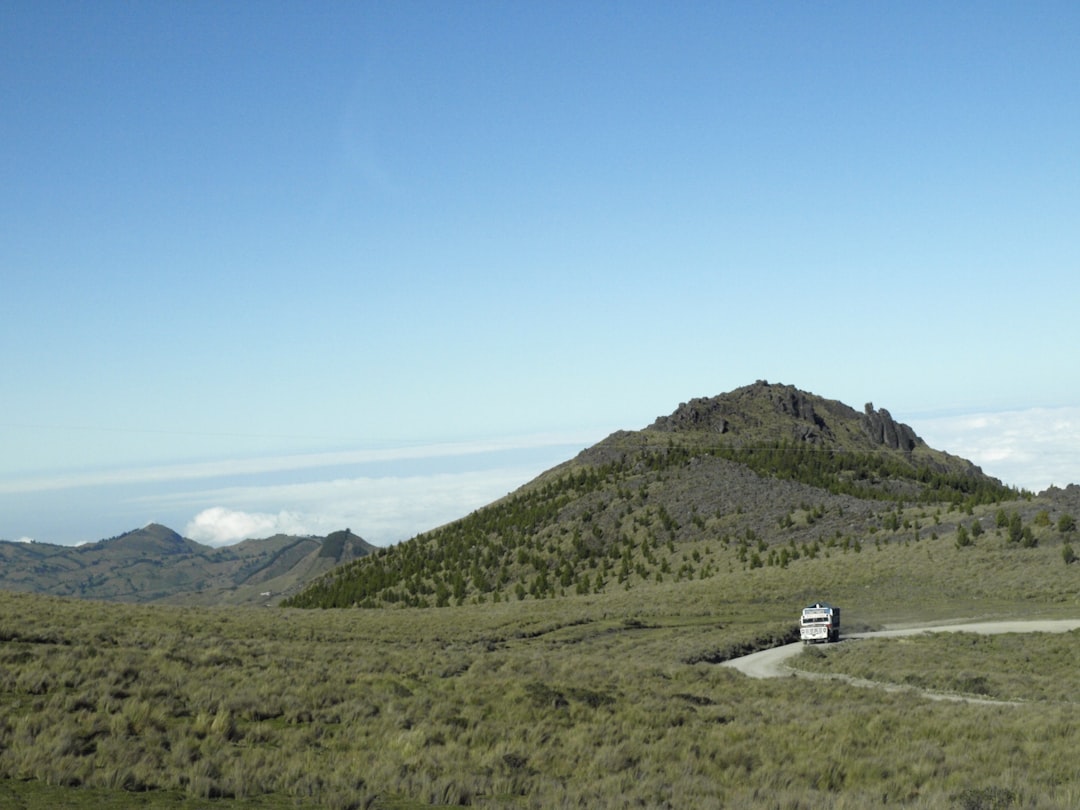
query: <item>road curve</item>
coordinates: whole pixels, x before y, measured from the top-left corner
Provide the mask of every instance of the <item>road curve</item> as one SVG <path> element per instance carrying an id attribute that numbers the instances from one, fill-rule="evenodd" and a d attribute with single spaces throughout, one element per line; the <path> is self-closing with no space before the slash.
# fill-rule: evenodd
<path id="1" fill-rule="evenodd" d="M 1080 618 L 1059 620 L 1044 620 L 1006 621 L 926 625 L 862 633 L 844 634 L 843 639 L 900 637 L 930 632 L 967 632 L 985 634 L 1047 632 L 1065 632 L 1080 628 Z M 805 646 L 800 642 L 790 644 L 754 653 L 722 663 L 721 666 L 733 668 L 750 677 L 759 678 L 781 677 L 796 673 L 785 663 L 800 652 Z M 853 683 L 880 686 L 882 684 L 873 684 L 852 679 Z"/>

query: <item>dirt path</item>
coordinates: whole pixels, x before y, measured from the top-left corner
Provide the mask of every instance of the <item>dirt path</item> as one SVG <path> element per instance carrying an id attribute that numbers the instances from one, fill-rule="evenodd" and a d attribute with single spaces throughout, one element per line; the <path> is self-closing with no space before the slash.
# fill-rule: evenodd
<path id="1" fill-rule="evenodd" d="M 1065 632 L 1080 628 L 1080 619 L 1061 620 L 1038 620 L 985 622 L 939 625 L 927 625 L 863 633 L 845 634 L 842 639 L 901 637 L 930 632 L 967 632 L 985 634 L 1051 632 Z M 762 651 L 725 662 L 721 665 L 739 670 L 747 676 L 757 678 L 771 678 L 795 675 L 808 678 L 840 678 L 854 685 L 876 687 L 891 690 L 911 689 L 912 687 L 881 683 L 845 676 L 826 675 L 794 670 L 786 663 L 803 650 L 803 643 L 797 642 L 780 647 Z M 973 702 L 1002 703 L 997 701 L 943 694 L 922 690 L 927 697 L 944 700 L 965 700 Z"/>

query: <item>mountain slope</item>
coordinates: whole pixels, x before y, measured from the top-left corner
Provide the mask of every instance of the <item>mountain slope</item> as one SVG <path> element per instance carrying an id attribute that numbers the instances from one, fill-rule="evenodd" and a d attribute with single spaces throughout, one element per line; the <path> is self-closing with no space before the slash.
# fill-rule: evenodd
<path id="1" fill-rule="evenodd" d="M 279 535 L 220 548 L 203 546 L 155 523 L 113 538 L 78 547 L 0 542 L 0 585 L 2 589 L 128 602 L 162 602 L 182 604 L 262 604 L 276 602 L 334 567 L 371 553 L 375 548 L 347 530 L 323 538 Z"/>
<path id="2" fill-rule="evenodd" d="M 928 447 L 910 428 L 869 404 L 862 411 L 788 386 L 759 382 L 713 398 L 692 400 L 643 430 L 617 432 L 501 500 L 462 519 L 332 572 L 286 603 L 295 606 L 442 606 L 469 601 L 538 598 L 596 592 L 711 576 L 723 567 L 783 564 L 826 552 L 831 544 L 851 549 L 911 523 L 905 509 L 918 508 L 924 522 L 932 508 L 936 526 L 954 526 L 972 509 L 1021 497 L 967 461 Z"/>

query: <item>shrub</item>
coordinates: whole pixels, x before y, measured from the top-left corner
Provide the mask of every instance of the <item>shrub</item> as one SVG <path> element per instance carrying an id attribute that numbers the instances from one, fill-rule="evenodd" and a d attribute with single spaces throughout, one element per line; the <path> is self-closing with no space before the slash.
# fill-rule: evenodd
<path id="1" fill-rule="evenodd" d="M 1021 516 L 1018 512 L 1013 512 L 1009 517 L 1007 522 L 1008 540 L 1012 543 L 1019 543 L 1023 537 L 1024 529 Z"/>
<path id="2" fill-rule="evenodd" d="M 1035 548 L 1038 544 L 1038 540 L 1033 531 L 1030 527 L 1023 527 L 1021 534 L 1021 545 L 1025 548 Z"/>
<path id="3" fill-rule="evenodd" d="M 994 786 L 982 788 L 969 788 L 951 797 L 960 810 L 1003 810 L 1015 804 L 1017 798 L 1015 792 L 1010 789 Z"/>
<path id="4" fill-rule="evenodd" d="M 957 528 L 955 544 L 957 548 L 965 548 L 973 545 L 973 541 L 968 531 L 963 525 L 959 525 Z"/>

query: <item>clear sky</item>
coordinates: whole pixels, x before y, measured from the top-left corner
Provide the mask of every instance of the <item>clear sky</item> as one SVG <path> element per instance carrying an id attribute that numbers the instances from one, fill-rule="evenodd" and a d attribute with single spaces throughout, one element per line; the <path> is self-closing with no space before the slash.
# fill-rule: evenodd
<path id="1" fill-rule="evenodd" d="M 768 378 L 851 404 L 884 407 L 935 446 L 970 458 L 1008 483 L 1035 489 L 1080 480 L 1080 94 L 1080 6 L 1073 2 L 699 2 L 9 2 L 0 8 L 0 537 L 68 543 L 101 539 L 156 520 L 206 543 L 285 531 L 322 533 L 346 526 L 376 543 L 390 543 L 472 511 L 618 428 L 638 429 L 687 400 Z"/>

